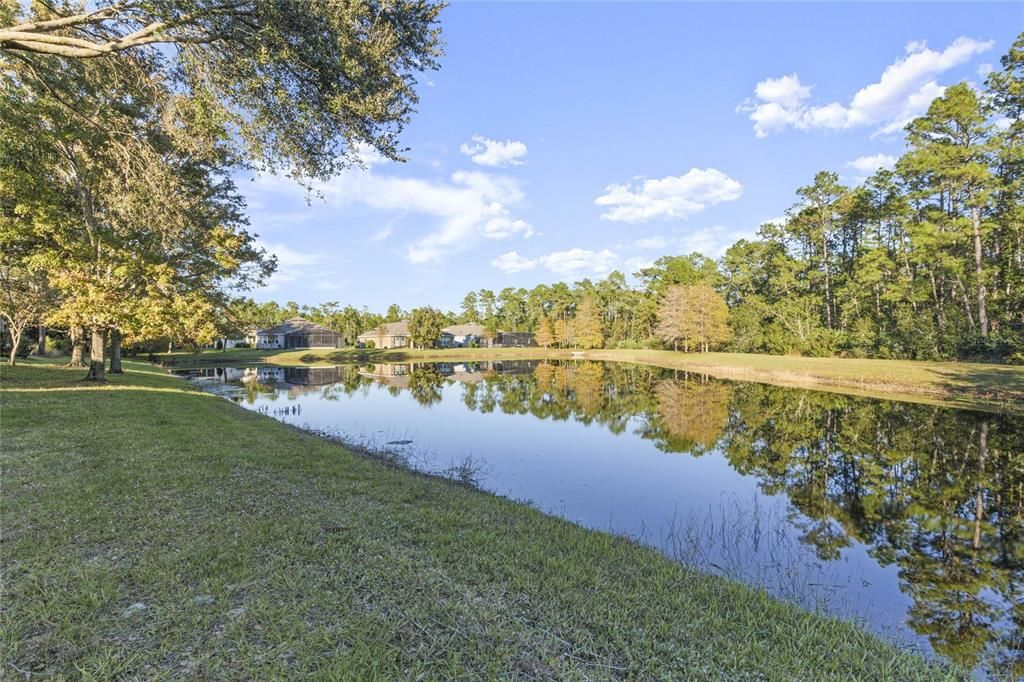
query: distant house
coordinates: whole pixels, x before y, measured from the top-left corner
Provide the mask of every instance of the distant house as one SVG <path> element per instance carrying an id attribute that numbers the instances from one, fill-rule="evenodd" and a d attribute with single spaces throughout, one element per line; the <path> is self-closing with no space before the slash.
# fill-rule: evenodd
<path id="1" fill-rule="evenodd" d="M 261 349 L 327 348 L 339 348 L 344 346 L 344 335 L 309 321 L 303 318 L 296 317 L 273 327 L 266 329 L 257 330 L 255 334 L 255 347 Z"/>
<path id="2" fill-rule="evenodd" d="M 519 332 L 499 331 L 496 336 L 494 345 L 504 347 L 523 347 L 536 345 L 533 333 L 529 332 Z"/>
<path id="3" fill-rule="evenodd" d="M 476 323 L 468 323 L 445 327 L 443 331 L 452 335 L 452 346 L 457 347 L 481 346 L 486 345 L 486 337 L 485 328 L 482 324 Z"/>
<path id="4" fill-rule="evenodd" d="M 360 334 L 357 339 L 360 346 L 378 348 L 402 348 L 409 345 L 409 337 L 408 320 L 401 320 L 393 323 L 385 323 L 374 329 Z"/>
<path id="5" fill-rule="evenodd" d="M 408 347 L 411 343 L 408 320 L 401 320 L 397 322 L 383 324 L 376 328 L 360 334 L 357 339 L 360 346 L 387 349 Z M 453 335 L 447 331 L 443 331 L 434 344 L 438 347 L 449 347 L 453 345 Z"/>
<path id="6" fill-rule="evenodd" d="M 453 346 L 460 347 L 476 346 L 481 347 L 508 347 L 531 346 L 535 345 L 533 334 L 529 332 L 520 332 L 498 331 L 489 334 L 483 324 L 477 323 L 467 323 L 447 327 L 443 330 L 453 335 Z"/>

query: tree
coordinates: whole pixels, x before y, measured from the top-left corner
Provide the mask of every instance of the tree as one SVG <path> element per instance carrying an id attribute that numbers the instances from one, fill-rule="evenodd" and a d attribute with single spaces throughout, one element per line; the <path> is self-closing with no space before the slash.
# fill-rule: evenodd
<path id="1" fill-rule="evenodd" d="M 384 319 L 385 322 L 390 323 L 399 321 L 406 317 L 407 315 L 398 304 L 392 303 L 387 309 Z"/>
<path id="2" fill-rule="evenodd" d="M 39 324 L 52 304 L 52 293 L 46 285 L 44 278 L 10 257 L 7 253 L 0 251 L 0 315 L 6 322 L 12 344 L 8 364 L 13 367 L 16 363 L 16 356 L 24 331 L 29 328 Z"/>
<path id="3" fill-rule="evenodd" d="M 580 347 L 586 349 L 601 348 L 604 344 L 604 339 L 599 308 L 594 295 L 586 295 L 581 302 L 574 321 L 575 343 Z"/>
<path id="4" fill-rule="evenodd" d="M 535 341 L 540 348 L 548 348 L 555 343 L 555 337 L 553 328 L 550 319 L 546 316 L 542 316 L 538 322 L 535 334 Z"/>
<path id="5" fill-rule="evenodd" d="M 297 177 L 329 177 L 343 167 L 360 161 L 357 145 L 368 145 L 388 158 L 400 159 L 396 137 L 416 105 L 415 72 L 436 68 L 441 49 L 437 19 L 442 6 L 419 0 L 399 0 L 346 3 L 269 0 L 101 0 L 91 5 L 26 2 L 23 16 L 0 28 L 0 50 L 36 67 L 56 58 L 133 66 L 148 62 L 159 70 L 151 76 L 145 68 L 141 77 L 159 80 L 178 93 L 170 114 L 182 140 L 202 145 L 229 135 L 235 137 L 247 162 L 269 170 L 286 168 Z M 59 88 L 44 72 L 34 68 L 28 77 Z M 74 99 L 62 98 L 73 109 Z"/>
<path id="6" fill-rule="evenodd" d="M 480 321 L 480 314 L 478 308 L 478 300 L 476 292 L 470 291 L 465 296 L 461 304 L 461 314 L 459 318 L 460 323 L 475 323 Z"/>
<path id="7" fill-rule="evenodd" d="M 73 328 L 86 327 L 92 330 L 90 379 L 103 380 L 106 331 L 113 329 L 114 355 L 119 351 L 120 336 L 171 335 L 185 317 L 166 314 L 170 310 L 193 309 L 202 300 L 204 309 L 223 299 L 226 287 L 246 288 L 269 274 L 275 267 L 246 232 L 240 197 L 224 171 L 224 150 L 211 150 L 205 157 L 177 148 L 163 131 L 160 114 L 167 93 L 152 82 L 130 83 L 121 91 L 110 93 L 106 90 L 111 67 L 94 61 L 46 63 L 48 82 L 61 82 L 64 93 L 75 92 L 78 109 L 73 111 L 60 100 L 61 94 L 41 86 L 42 79 L 4 80 L 0 83 L 0 139 L 4 140 L 3 174 L 22 219 L 9 222 L 21 243 L 31 244 L 31 264 L 59 294 L 48 320 Z M 25 65 L 18 61 L 12 72 L 20 74 Z M 141 65 L 120 76 L 136 75 Z"/>
<path id="8" fill-rule="evenodd" d="M 556 343 L 562 347 L 567 347 L 573 344 L 573 331 L 571 323 L 563 318 L 558 318 L 554 324 L 554 335 Z"/>
<path id="9" fill-rule="evenodd" d="M 685 351 L 689 351 L 691 344 L 703 352 L 707 352 L 711 346 L 720 344 L 729 338 L 728 309 L 724 299 L 710 287 L 705 285 L 678 285 L 668 289 L 659 310 L 658 336 L 667 343 L 671 343 L 675 350 L 681 340 Z"/>
<path id="10" fill-rule="evenodd" d="M 795 238 L 804 258 L 815 274 L 819 274 L 823 284 L 822 301 L 826 328 L 832 328 L 836 317 L 833 296 L 833 250 L 830 246 L 840 220 L 839 205 L 847 189 L 838 183 L 838 175 L 833 172 L 820 172 L 815 175 L 813 184 L 796 190 L 800 201 L 790 212 L 786 225 L 787 231 Z"/>
<path id="11" fill-rule="evenodd" d="M 974 284 L 978 330 L 982 338 L 988 338 L 989 326 L 985 264 L 987 227 L 983 225 L 988 210 L 993 181 L 990 165 L 991 143 L 989 138 L 991 131 L 977 94 L 967 83 L 961 83 L 947 89 L 943 95 L 932 102 L 926 114 L 907 125 L 910 152 L 901 162 L 902 169 L 917 178 L 921 188 L 919 196 L 932 195 L 937 202 L 928 208 L 928 219 L 940 230 L 951 235 L 966 237 L 972 245 Z M 972 327 L 975 321 L 969 315 Z"/>
<path id="12" fill-rule="evenodd" d="M 990 259 L 994 266 L 991 303 L 996 307 L 997 321 L 1003 322 L 1000 334 L 1009 343 L 1019 348 L 1024 346 L 1024 325 L 1014 325 L 1014 321 L 1024 321 L 1024 34 L 1021 34 L 1000 61 L 1002 68 L 991 72 L 986 82 L 989 98 L 986 104 L 986 113 L 1006 123 L 994 135 L 994 185 L 990 232 L 991 255 Z"/>
<path id="13" fill-rule="evenodd" d="M 408 323 L 410 340 L 414 348 L 431 348 L 435 346 L 441 335 L 445 322 L 443 314 L 437 309 L 430 307 L 421 307 L 413 310 Z"/>
<path id="14" fill-rule="evenodd" d="M 720 281 L 720 275 L 716 261 L 695 252 L 685 256 L 664 256 L 660 258 L 651 266 L 640 270 L 637 275 L 649 293 L 659 296 L 668 288 L 675 285 L 704 284 L 711 286 L 717 286 Z"/>

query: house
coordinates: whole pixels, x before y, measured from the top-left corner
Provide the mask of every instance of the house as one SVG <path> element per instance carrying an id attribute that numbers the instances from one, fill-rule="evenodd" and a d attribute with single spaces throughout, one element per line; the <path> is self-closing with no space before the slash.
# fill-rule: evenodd
<path id="1" fill-rule="evenodd" d="M 484 326 L 478 323 L 468 323 L 445 327 L 443 331 L 452 335 L 452 346 L 457 347 L 475 347 L 488 345 L 486 340 L 488 336 Z"/>
<path id="2" fill-rule="evenodd" d="M 409 332 L 408 320 L 401 320 L 396 322 L 383 324 L 376 328 L 363 333 L 358 336 L 358 342 L 361 347 L 384 349 L 403 348 L 412 345 Z M 438 347 L 444 348 L 453 346 L 453 335 L 447 331 L 443 331 L 434 344 Z"/>
<path id="3" fill-rule="evenodd" d="M 374 329 L 364 332 L 357 337 L 358 343 L 361 347 L 376 348 L 402 348 L 409 345 L 409 337 L 408 320 L 402 320 L 391 323 L 385 323 Z"/>
<path id="4" fill-rule="evenodd" d="M 518 347 L 535 346 L 534 335 L 530 332 L 519 332 L 499 331 L 494 341 L 494 345 L 504 347 Z"/>
<path id="5" fill-rule="evenodd" d="M 518 347 L 535 345 L 533 334 L 529 332 L 514 332 L 506 331 L 488 332 L 482 323 L 468 323 L 446 327 L 444 331 L 452 334 L 454 347 Z"/>
<path id="6" fill-rule="evenodd" d="M 273 327 L 255 331 L 255 347 L 261 349 L 323 348 L 339 348 L 345 346 L 344 335 L 311 322 L 303 318 L 295 317 Z"/>

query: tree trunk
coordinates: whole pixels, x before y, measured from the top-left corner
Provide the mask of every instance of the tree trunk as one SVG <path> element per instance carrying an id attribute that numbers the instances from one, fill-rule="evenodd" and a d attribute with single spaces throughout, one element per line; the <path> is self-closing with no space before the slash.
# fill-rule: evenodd
<path id="1" fill-rule="evenodd" d="M 100 382 L 105 381 L 105 358 L 106 330 L 99 328 L 93 328 L 90 349 L 90 359 L 89 372 L 84 380 Z"/>
<path id="2" fill-rule="evenodd" d="M 16 364 L 16 357 L 20 342 L 22 333 L 22 329 L 18 329 L 12 324 L 7 326 L 8 328 L 12 343 L 12 345 L 9 357 L 9 366 L 14 367 Z"/>
<path id="3" fill-rule="evenodd" d="M 823 247 L 824 281 L 825 289 L 825 297 L 826 327 L 832 329 L 832 313 L 829 256 L 827 238 L 827 231 L 823 231 L 822 243 Z"/>
<path id="4" fill-rule="evenodd" d="M 72 352 L 69 366 L 74 367 L 84 367 L 83 354 L 84 356 L 84 332 L 83 328 L 73 325 L 70 331 L 72 346 Z"/>
<path id="5" fill-rule="evenodd" d="M 115 374 L 122 374 L 123 370 L 121 364 L 121 356 L 122 336 L 120 330 L 116 329 L 111 329 L 110 360 L 110 373 Z"/>
<path id="6" fill-rule="evenodd" d="M 39 356 L 46 356 L 46 327 L 40 324 L 37 328 L 37 335 L 36 346 L 33 352 L 34 355 Z"/>
<path id="7" fill-rule="evenodd" d="M 989 326 L 986 305 L 986 288 L 984 284 L 983 277 L 982 244 L 980 230 L 980 217 L 977 207 L 971 209 L 973 232 L 975 266 L 977 281 L 978 320 L 982 337 L 987 339 L 989 331 Z"/>
<path id="8" fill-rule="evenodd" d="M 988 431 L 988 421 L 983 421 L 980 426 L 979 439 L 979 453 L 978 482 L 976 486 L 975 515 L 975 522 L 973 544 L 975 549 L 980 548 L 981 542 L 981 528 L 984 517 L 983 480 L 984 480 L 986 460 L 988 455 L 987 439 Z"/>

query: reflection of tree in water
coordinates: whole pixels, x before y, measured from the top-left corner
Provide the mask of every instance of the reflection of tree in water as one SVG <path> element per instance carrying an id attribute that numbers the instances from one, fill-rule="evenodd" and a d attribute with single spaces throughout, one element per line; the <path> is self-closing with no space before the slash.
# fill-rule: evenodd
<path id="1" fill-rule="evenodd" d="M 878 562 L 898 565 L 903 591 L 914 599 L 908 622 L 915 631 L 928 637 L 935 650 L 964 665 L 976 665 L 987 648 L 996 668 L 1015 679 L 1024 673 L 1024 658 L 1020 650 L 1022 600 L 1019 592 L 1024 584 L 1024 513 L 1024 431 L 1018 419 L 902 403 L 881 402 L 826 394 L 745 385 L 738 388 L 724 445 L 729 461 L 742 473 L 758 476 L 767 493 L 784 493 L 806 518 L 803 540 L 814 545 L 820 556 L 832 559 L 853 539 L 865 543 Z"/>
<path id="2" fill-rule="evenodd" d="M 603 401 L 604 376 L 603 363 L 593 362 L 584 362 L 571 369 L 572 378 L 568 380 L 574 394 L 575 402 L 584 414 L 599 414 Z"/>
<path id="3" fill-rule="evenodd" d="M 863 543 L 878 563 L 898 566 L 902 590 L 914 600 L 908 624 L 930 639 L 935 650 L 964 665 L 975 665 L 984 655 L 1004 675 L 1016 680 L 1024 674 L 1024 653 L 1020 639 L 1024 626 L 1024 425 L 1018 418 L 751 384 L 732 384 L 671 374 L 656 368 L 588 362 L 540 362 L 527 373 L 489 373 L 476 382 L 464 384 L 462 399 L 469 409 L 600 424 L 618 434 L 634 417 L 647 419 L 640 432 L 664 451 L 699 454 L 718 446 L 737 472 L 756 477 L 765 494 L 785 494 L 799 514 L 793 516 L 802 537 L 824 559 L 834 559 L 854 541 Z M 409 375 L 409 390 L 421 405 L 439 402 L 445 378 L 429 365 L 417 365 Z M 372 380 L 345 374 L 344 390 L 353 392 Z M 272 388 L 253 385 L 246 389 L 255 394 Z M 388 387 L 395 394 L 407 389 Z"/>
<path id="4" fill-rule="evenodd" d="M 442 388 L 445 382 L 444 378 L 434 365 L 422 364 L 413 366 L 409 372 L 408 389 L 415 400 L 423 406 L 428 406 L 441 401 L 442 397 Z"/>
<path id="5" fill-rule="evenodd" d="M 477 390 L 487 394 L 483 409 L 600 423 L 617 433 L 631 416 L 647 415 L 648 425 L 642 434 L 666 451 L 699 454 L 719 446 L 737 471 L 757 477 L 766 494 L 785 494 L 799 514 L 793 517 L 802 537 L 825 560 L 836 560 L 853 541 L 864 543 L 879 563 L 897 565 L 903 590 L 914 600 L 908 624 L 931 641 L 935 650 L 964 665 L 976 665 L 986 649 L 1000 670 L 1017 679 L 1024 671 L 1020 639 L 1024 600 L 1019 593 L 1024 583 L 1024 430 L 1019 419 L 754 384 L 731 384 L 695 377 L 671 378 L 663 371 L 649 368 L 572 362 L 538 364 L 531 375 L 495 376 Z"/>
<path id="6" fill-rule="evenodd" d="M 656 416 L 652 420 L 652 433 L 660 438 L 659 448 L 667 451 L 684 452 L 699 455 L 715 447 L 728 420 L 730 393 L 729 386 L 723 382 L 694 375 L 681 379 L 665 380 L 659 383 L 655 391 L 657 406 Z"/>

